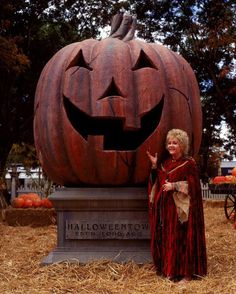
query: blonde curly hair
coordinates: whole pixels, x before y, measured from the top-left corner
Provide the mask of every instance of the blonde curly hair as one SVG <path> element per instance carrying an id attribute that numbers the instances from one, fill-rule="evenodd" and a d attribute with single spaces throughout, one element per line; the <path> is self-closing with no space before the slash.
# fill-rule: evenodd
<path id="1" fill-rule="evenodd" d="M 184 156 L 187 156 L 189 151 L 189 139 L 188 134 L 184 131 L 180 129 L 170 129 L 172 130 L 168 131 L 166 139 L 166 147 L 167 145 L 167 141 L 168 143 L 169 139 L 174 137 L 175 138 L 178 140 L 181 150 Z"/>

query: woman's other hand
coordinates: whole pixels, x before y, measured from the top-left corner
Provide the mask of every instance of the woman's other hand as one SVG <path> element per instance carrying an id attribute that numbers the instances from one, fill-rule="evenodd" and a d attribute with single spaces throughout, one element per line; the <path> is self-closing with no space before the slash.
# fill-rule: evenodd
<path id="1" fill-rule="evenodd" d="M 162 187 L 163 187 L 163 191 L 169 191 L 174 190 L 174 186 L 173 183 L 169 182 L 167 181 L 169 180 L 166 180 Z"/>
<path id="2" fill-rule="evenodd" d="M 156 152 L 154 156 L 149 153 L 151 152 L 148 151 L 146 152 L 148 157 L 151 162 L 152 166 L 152 168 L 157 168 L 157 162 L 158 156 L 157 158 L 157 154 Z"/>

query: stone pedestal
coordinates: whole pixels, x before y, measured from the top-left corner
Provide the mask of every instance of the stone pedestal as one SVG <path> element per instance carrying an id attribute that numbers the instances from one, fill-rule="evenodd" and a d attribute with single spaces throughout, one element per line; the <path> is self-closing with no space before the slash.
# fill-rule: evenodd
<path id="1" fill-rule="evenodd" d="M 145 263 L 151 261 L 150 248 L 150 230 L 148 220 L 148 212 L 147 193 L 145 188 L 65 188 L 54 193 L 49 198 L 53 203 L 57 213 L 57 223 L 58 227 L 57 234 L 57 246 L 41 263 L 48 264 L 63 261 L 86 263 L 93 260 L 108 259 L 119 262 L 125 262 L 132 260 L 138 263 Z"/>

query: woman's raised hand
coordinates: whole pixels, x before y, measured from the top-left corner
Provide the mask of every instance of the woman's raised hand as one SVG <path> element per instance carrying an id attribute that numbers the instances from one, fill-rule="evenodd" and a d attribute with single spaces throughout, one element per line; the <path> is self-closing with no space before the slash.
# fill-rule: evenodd
<path id="1" fill-rule="evenodd" d="M 157 162 L 158 156 L 157 158 L 157 154 L 156 152 L 154 156 L 149 153 L 151 152 L 148 151 L 146 152 L 148 157 L 151 162 L 152 166 L 152 168 L 156 168 L 157 166 Z"/>

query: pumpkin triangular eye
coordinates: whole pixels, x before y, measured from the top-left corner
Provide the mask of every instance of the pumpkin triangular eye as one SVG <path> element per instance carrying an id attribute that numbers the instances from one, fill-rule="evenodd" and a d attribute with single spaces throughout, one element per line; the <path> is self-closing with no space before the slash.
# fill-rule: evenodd
<path id="1" fill-rule="evenodd" d="M 66 68 L 68 69 L 72 67 L 76 66 L 88 69 L 90 71 L 92 71 L 93 70 L 85 60 L 83 54 L 82 50 L 80 48 L 79 52 L 71 62 L 69 66 Z"/>
<path id="2" fill-rule="evenodd" d="M 115 96 L 119 96 L 124 97 L 120 90 L 116 84 L 114 80 L 114 78 L 112 78 L 111 82 L 106 90 L 103 94 L 98 100 L 108 97 Z"/>
<path id="3" fill-rule="evenodd" d="M 136 63 L 132 69 L 133 70 L 137 70 L 143 68 L 152 68 L 157 69 L 157 68 L 150 59 L 144 52 L 145 51 L 141 50 L 140 53 L 139 57 Z"/>

